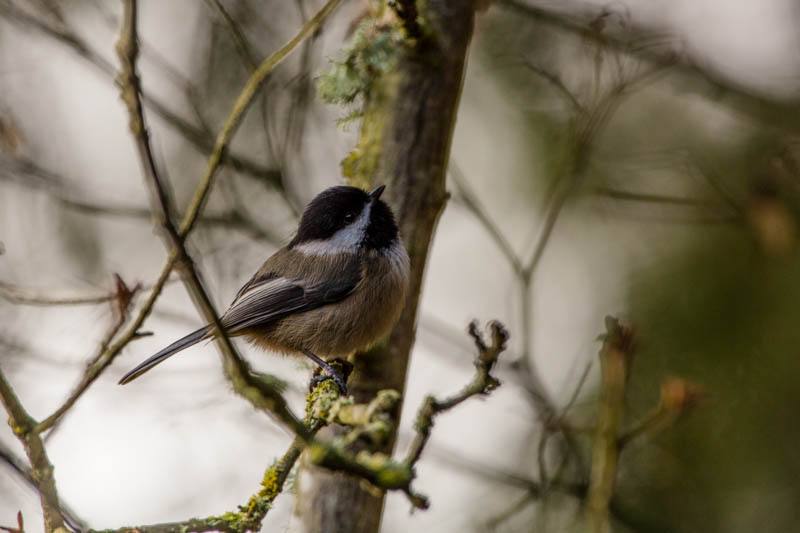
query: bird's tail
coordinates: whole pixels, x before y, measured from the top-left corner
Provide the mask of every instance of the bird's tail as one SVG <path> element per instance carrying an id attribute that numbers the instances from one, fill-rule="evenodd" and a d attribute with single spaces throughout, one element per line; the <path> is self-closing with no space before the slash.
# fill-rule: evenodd
<path id="1" fill-rule="evenodd" d="M 118 384 L 123 385 L 135 379 L 157 365 L 178 352 L 199 342 L 208 337 L 210 332 L 210 327 L 206 326 L 180 339 L 161 350 L 134 368 L 122 377 Z"/>

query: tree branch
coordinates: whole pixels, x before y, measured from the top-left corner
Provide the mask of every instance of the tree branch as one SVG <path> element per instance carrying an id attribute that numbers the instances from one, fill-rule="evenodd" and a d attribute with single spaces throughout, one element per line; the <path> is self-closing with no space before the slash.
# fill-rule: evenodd
<path id="1" fill-rule="evenodd" d="M 36 425 L 35 430 L 37 434 L 52 428 L 59 420 L 75 403 L 99 374 L 98 368 L 102 366 L 108 352 L 110 343 L 127 321 L 132 300 L 135 295 L 140 289 L 139 284 L 130 289 L 119 276 L 115 274 L 116 288 L 113 301 L 114 305 L 113 309 L 114 321 L 101 341 L 98 353 L 90 361 L 81 381 L 60 407 L 44 420 Z"/>
<path id="2" fill-rule="evenodd" d="M 116 80 L 117 74 L 114 66 L 67 26 L 50 23 L 40 19 L 17 6 L 9 0 L 0 0 L 0 13 L 10 21 L 26 28 L 31 28 L 69 47 L 80 57 L 111 78 Z M 144 103 L 192 144 L 205 153 L 212 152 L 215 141 L 203 131 L 175 113 L 163 102 L 154 96 L 147 94 L 142 94 Z M 222 163 L 230 165 L 233 169 L 282 190 L 281 173 L 237 154 L 226 153 Z"/>
<path id="3" fill-rule="evenodd" d="M 65 532 L 65 526 L 64 517 L 59 506 L 52 465 L 49 460 L 42 438 L 35 429 L 37 423 L 24 409 L 0 368 L 0 398 L 9 416 L 8 422 L 14 434 L 22 443 L 31 466 L 31 474 L 40 495 L 41 504 L 44 516 L 44 526 L 46 532 Z"/>
<path id="4" fill-rule="evenodd" d="M 529 70 L 551 84 L 571 107 L 575 113 L 579 115 L 586 114 L 587 110 L 584 106 L 573 93 L 564 83 L 558 75 L 534 63 L 530 60 L 525 60 L 523 64 Z"/>
<path id="5" fill-rule="evenodd" d="M 286 481 L 296 462 L 308 444 L 326 449 L 332 446 L 314 437 L 322 426 L 333 423 L 352 425 L 359 438 L 369 433 L 373 437 L 389 434 L 390 429 L 385 427 L 378 429 L 380 425 L 391 424 L 391 413 L 396 409 L 400 396 L 394 391 L 384 391 L 368 404 L 354 404 L 352 397 L 340 398 L 338 386 L 330 379 L 321 383 L 308 395 L 306 405 L 306 416 L 301 433 L 297 434 L 283 456 L 266 470 L 259 491 L 235 511 L 205 518 L 195 518 L 183 521 L 105 530 L 102 533 L 180 533 L 214 531 L 237 533 L 260 530 L 264 519 L 275 500 L 283 490 Z"/>
<path id="6" fill-rule="evenodd" d="M 274 501 L 280 494 L 297 460 L 306 446 L 306 438 L 311 438 L 323 424 L 320 420 L 309 419 L 308 424 L 308 432 L 304 437 L 296 436 L 282 457 L 266 470 L 261 484 L 262 488 L 250 498 L 246 504 L 239 507 L 236 511 L 228 512 L 218 516 L 210 516 L 206 518 L 197 518 L 181 521 L 104 530 L 97 533 L 180 533 L 218 531 L 237 533 L 261 530 L 262 523 Z"/>
<path id="7" fill-rule="evenodd" d="M 406 456 L 402 461 L 394 461 L 387 454 L 363 451 L 353 455 L 345 448 L 351 441 L 347 439 L 338 439 L 331 443 L 316 441 L 312 443 L 309 450 L 310 458 L 313 463 L 332 470 L 348 472 L 368 481 L 375 486 L 384 490 L 401 490 L 406 494 L 414 507 L 424 509 L 428 507 L 428 499 L 423 495 L 416 493 L 411 485 L 416 476 L 415 467 L 430 437 L 434 416 L 455 407 L 466 400 L 477 395 L 487 395 L 501 383 L 491 373 L 500 354 L 505 350 L 508 334 L 500 322 L 492 321 L 489 326 L 491 333 L 491 344 L 487 345 L 475 321 L 469 325 L 469 334 L 473 337 L 478 353 L 474 362 L 477 371 L 471 382 L 455 395 L 440 400 L 428 395 L 419 411 L 415 425 L 417 434 L 410 446 Z"/>
<path id="8" fill-rule="evenodd" d="M 591 476 L 587 501 L 587 514 L 590 531 L 594 533 L 606 533 L 610 531 L 609 517 L 610 513 L 609 506 L 612 499 L 617 470 L 618 450 L 618 434 L 622 419 L 628 378 L 634 350 L 633 330 L 620 324 L 618 320 L 612 317 L 607 317 L 603 346 L 600 352 L 602 378 L 600 403 L 598 411 L 596 436 L 592 450 L 592 463 Z"/>
<path id="9" fill-rule="evenodd" d="M 257 378 L 250 370 L 249 365 L 240 356 L 225 333 L 213 304 L 184 245 L 184 240 L 190 231 L 210 190 L 211 178 L 220 161 L 220 156 L 228 140 L 223 131 L 218 138 L 217 158 L 213 155 L 205 177 L 201 182 L 180 230 L 172 222 L 172 206 L 163 181 L 156 166 L 150 144 L 139 93 L 140 82 L 136 70 L 136 59 L 138 54 L 136 24 L 137 5 L 136 0 L 126 0 L 125 13 L 117 49 L 122 65 L 120 81 L 123 99 L 128 107 L 130 128 L 136 143 L 146 183 L 151 193 L 152 211 L 164 234 L 166 243 L 171 252 L 181 263 L 181 275 L 185 286 L 205 320 L 214 327 L 214 336 L 224 359 L 226 372 L 236 391 L 250 401 L 254 406 L 267 409 L 297 434 L 305 436 L 306 430 L 302 423 L 292 414 L 280 392 L 273 382 Z M 240 97 L 237 101 L 242 113 L 259 84 L 251 80 L 249 98 Z M 232 116 L 236 116 L 236 104 Z"/>
<path id="10" fill-rule="evenodd" d="M 672 69 L 689 79 L 701 82 L 692 88 L 699 94 L 713 101 L 723 101 L 730 107 L 760 121 L 796 134 L 800 131 L 800 107 L 796 98 L 783 100 L 764 96 L 738 82 L 725 77 L 708 66 L 699 64 L 686 55 L 682 55 L 668 47 L 658 47 L 642 45 L 654 40 L 653 35 L 659 36 L 659 42 L 665 40 L 656 30 L 627 24 L 623 32 L 601 31 L 595 21 L 608 14 L 609 8 L 605 5 L 594 12 L 588 11 L 582 15 L 574 15 L 563 12 L 555 3 L 547 4 L 530 3 L 520 0 L 502 0 L 499 4 L 505 8 L 585 39 L 589 39 L 601 46 L 619 52 L 632 55 L 660 69 Z"/>
<path id="11" fill-rule="evenodd" d="M 45 191 L 53 200 L 68 209 L 92 216 L 105 216 L 125 218 L 152 220 L 152 213 L 148 208 L 128 205 L 106 205 L 90 202 L 79 198 L 86 194 L 78 190 L 68 191 L 70 181 L 67 177 L 39 165 L 34 161 L 18 156 L 9 157 L 5 154 L 0 154 L 0 171 L 14 182 L 24 186 Z M 268 228 L 264 228 L 248 215 L 240 204 L 216 215 L 202 214 L 198 220 L 198 224 L 213 227 L 229 228 L 240 231 L 255 239 L 278 245 L 284 238 Z M 27 179 L 18 179 L 19 175 L 25 176 Z"/>
<path id="12" fill-rule="evenodd" d="M 702 387 L 681 378 L 671 377 L 664 380 L 661 385 L 660 401 L 658 406 L 640 420 L 636 422 L 628 429 L 619 436 L 617 445 L 620 452 L 629 444 L 637 439 L 656 434 L 671 425 L 703 399 L 704 392 Z"/>
<path id="13" fill-rule="evenodd" d="M 205 173 L 201 179 L 201 183 L 191 202 L 183 222 L 180 227 L 179 236 L 184 237 L 189 232 L 203 203 L 214 176 L 227 150 L 229 142 L 236 131 L 246 111 L 268 75 L 295 49 L 298 44 L 319 27 L 331 12 L 340 4 L 342 0 L 329 0 L 320 10 L 317 14 L 304 25 L 297 34 L 282 47 L 261 63 L 251 76 L 234 103 L 228 118 L 218 135 L 213 149 L 209 157 Z"/>
<path id="14" fill-rule="evenodd" d="M 410 352 L 416 335 L 417 313 L 425 266 L 436 224 L 446 202 L 445 178 L 464 72 L 465 60 L 474 22 L 474 1 L 430 0 L 416 3 L 423 37 L 410 40 L 391 10 L 385 9 L 381 18 L 371 17 L 364 21 L 365 31 L 358 31 L 331 71 L 319 81 L 330 90 L 327 94 L 330 101 L 344 102 L 360 96 L 362 118 L 358 142 L 342 163 L 343 173 L 349 184 L 363 188 L 383 184 L 388 187 L 384 196 L 396 215 L 411 264 L 408 295 L 401 317 L 385 341 L 352 357 L 354 371 L 347 385 L 357 401 L 366 403 L 380 390 L 391 389 L 404 392 Z M 372 490 L 359 478 L 343 475 L 309 465 L 298 485 L 298 496 L 291 527 L 299 532 L 315 532 L 324 528 L 332 532 L 378 532 L 385 492 Z M 396 439 L 394 433 L 383 445 L 369 450 L 390 456 Z M 356 80 L 356 89 L 349 83 L 341 84 L 343 79 Z"/>
<path id="15" fill-rule="evenodd" d="M 29 485 L 30 487 L 38 492 L 39 487 L 30 467 L 24 463 L 22 459 L 17 457 L 11 450 L 7 448 L 4 444 L 0 443 L 0 460 L 8 465 L 10 469 Z M 75 526 L 78 531 L 82 531 L 88 528 L 85 521 L 78 517 L 77 513 L 64 502 L 60 502 L 59 506 L 63 517 L 67 523 Z"/>
<path id="16" fill-rule="evenodd" d="M 38 306 L 61 306 L 94 305 L 108 302 L 115 298 L 115 293 L 101 293 L 89 295 L 77 296 L 51 296 L 53 291 L 49 290 L 36 290 L 24 289 L 5 282 L 0 282 L 0 297 L 11 303 Z"/>

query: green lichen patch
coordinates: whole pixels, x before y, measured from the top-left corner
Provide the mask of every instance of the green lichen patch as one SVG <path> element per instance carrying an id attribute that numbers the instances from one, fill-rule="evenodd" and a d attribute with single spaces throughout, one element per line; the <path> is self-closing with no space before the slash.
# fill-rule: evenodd
<path id="1" fill-rule="evenodd" d="M 372 92 L 372 88 L 382 75 L 395 70 L 400 53 L 404 46 L 404 37 L 396 24 L 381 22 L 374 18 L 367 18 L 358 28 L 348 44 L 343 47 L 338 58 L 333 60 L 330 68 L 319 76 L 317 83 L 318 96 L 327 103 L 346 106 L 350 109 L 338 122 L 343 125 L 361 117 L 363 112 L 361 107 L 366 97 Z"/>

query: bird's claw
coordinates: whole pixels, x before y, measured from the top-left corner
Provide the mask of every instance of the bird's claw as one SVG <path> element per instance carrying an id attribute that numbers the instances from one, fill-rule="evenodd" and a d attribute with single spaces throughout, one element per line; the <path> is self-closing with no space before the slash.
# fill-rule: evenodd
<path id="1" fill-rule="evenodd" d="M 333 380 L 338 386 L 341 396 L 347 396 L 348 392 L 345 380 L 337 371 L 330 372 L 325 369 L 312 377 L 310 384 L 311 391 L 324 381 L 329 380 Z"/>

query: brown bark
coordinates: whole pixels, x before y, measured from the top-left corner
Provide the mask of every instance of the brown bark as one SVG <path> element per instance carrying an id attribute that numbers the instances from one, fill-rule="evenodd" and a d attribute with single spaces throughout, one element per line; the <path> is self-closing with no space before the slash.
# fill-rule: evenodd
<path id="1" fill-rule="evenodd" d="M 421 37 L 406 41 L 395 67 L 375 82 L 366 98 L 365 111 L 358 144 L 349 162 L 351 182 L 360 186 L 387 184 L 387 196 L 398 218 L 402 235 L 410 256 L 412 269 L 409 297 L 403 315 L 386 343 L 354 357 L 355 371 L 348 384 L 357 402 L 368 402 L 381 389 L 404 391 L 409 355 L 414 342 L 417 309 L 426 261 L 435 226 L 446 202 L 445 178 L 453 129 L 460 95 L 468 45 L 471 37 L 474 13 L 472 1 L 430 0 L 420 4 Z M 292 531 L 366 533 L 377 532 L 380 525 L 384 496 L 360 480 L 341 473 L 333 473 L 304 464 L 298 480 L 298 494 Z M 393 435 L 382 451 L 392 452 L 396 435 Z"/>

